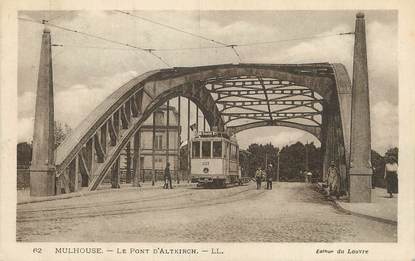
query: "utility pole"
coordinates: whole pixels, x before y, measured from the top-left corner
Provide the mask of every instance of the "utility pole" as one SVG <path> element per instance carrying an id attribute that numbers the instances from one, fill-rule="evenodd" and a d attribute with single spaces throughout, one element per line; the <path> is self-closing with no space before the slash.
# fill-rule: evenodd
<path id="1" fill-rule="evenodd" d="M 305 170 L 307 171 L 309 170 L 308 165 L 308 139 L 305 146 Z"/>
<path id="2" fill-rule="evenodd" d="M 153 117 L 152 122 L 152 186 L 156 185 L 155 184 L 156 177 L 155 168 L 155 151 L 156 133 L 156 114 L 154 111 L 152 117 Z"/>
<path id="3" fill-rule="evenodd" d="M 170 145 L 169 147 L 170 139 L 169 134 L 170 116 L 170 109 L 169 111 L 170 103 L 168 99 L 166 106 L 166 112 L 167 116 L 166 121 L 166 155 L 166 167 L 169 160 L 169 155 Z"/>
<path id="4" fill-rule="evenodd" d="M 188 160 L 187 165 L 187 180 L 189 184 L 190 182 L 190 171 L 191 165 L 190 161 L 191 157 L 190 144 L 190 99 L 187 99 L 187 135 L 187 147 L 188 151 L 187 160 Z"/>
<path id="5" fill-rule="evenodd" d="M 178 125 L 177 146 L 177 173 L 176 171 L 177 179 L 177 184 L 181 183 L 180 182 L 180 179 L 179 174 L 181 167 L 180 162 L 181 158 L 180 154 L 181 142 L 181 100 L 179 95 L 178 98 L 178 122 L 177 127 Z"/>
<path id="6" fill-rule="evenodd" d="M 265 169 L 266 169 L 268 165 L 267 160 L 267 151 L 265 154 Z"/>
<path id="7" fill-rule="evenodd" d="M 277 182 L 279 182 L 279 173 L 280 165 L 279 167 L 280 163 L 279 165 L 280 159 L 280 152 L 278 149 L 277 160 Z"/>

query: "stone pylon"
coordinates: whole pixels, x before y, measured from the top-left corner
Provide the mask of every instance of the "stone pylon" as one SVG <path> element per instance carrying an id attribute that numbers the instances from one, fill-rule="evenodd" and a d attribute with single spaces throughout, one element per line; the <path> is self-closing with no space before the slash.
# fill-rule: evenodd
<path id="1" fill-rule="evenodd" d="M 359 12 L 356 16 L 354 53 L 353 68 L 352 97 L 352 108 L 350 156 L 350 202 L 371 202 L 371 186 L 372 171 L 370 163 L 371 159 L 371 138 L 370 115 L 369 93 L 368 76 L 367 60 L 366 39 L 364 14 Z"/>
<path id="2" fill-rule="evenodd" d="M 52 66 L 51 47 L 51 37 L 49 29 L 45 28 L 42 37 L 39 69 L 36 99 L 35 116 L 34 126 L 33 145 L 32 162 L 30 172 L 30 196 L 48 196 L 55 195 L 55 175 L 54 144 L 55 140 L 54 133 L 54 111 L 53 88 Z"/>

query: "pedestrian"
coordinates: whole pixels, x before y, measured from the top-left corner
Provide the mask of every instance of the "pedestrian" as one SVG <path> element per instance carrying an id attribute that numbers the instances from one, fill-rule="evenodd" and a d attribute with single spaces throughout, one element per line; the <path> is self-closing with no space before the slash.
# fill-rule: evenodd
<path id="1" fill-rule="evenodd" d="M 307 183 L 308 183 L 307 170 L 304 170 L 302 173 L 302 174 L 304 177 L 304 182 Z"/>
<path id="2" fill-rule="evenodd" d="M 306 183 L 312 183 L 312 177 L 313 175 L 311 171 L 306 171 L 305 175 Z"/>
<path id="3" fill-rule="evenodd" d="M 272 164 L 269 164 L 266 170 L 266 174 L 267 188 L 268 190 L 272 190 L 272 183 L 273 177 L 272 168 Z"/>
<path id="4" fill-rule="evenodd" d="M 338 187 L 338 178 L 339 172 L 336 166 L 334 161 L 331 161 L 330 165 L 328 169 L 328 176 L 327 180 L 329 189 L 329 194 L 333 194 L 337 197 L 335 198 L 339 198 Z"/>
<path id="5" fill-rule="evenodd" d="M 170 170 L 170 164 L 168 161 L 166 164 L 166 167 L 164 171 L 164 178 L 165 182 L 164 187 L 166 189 L 168 189 L 170 185 L 170 189 L 172 189 L 172 182 Z"/>
<path id="6" fill-rule="evenodd" d="M 398 193 L 398 166 L 396 157 L 391 155 L 387 155 L 386 158 L 385 170 L 384 179 L 386 180 L 387 188 L 387 193 L 389 193 L 390 198 L 393 198 L 393 193 Z"/>
<path id="7" fill-rule="evenodd" d="M 257 190 L 261 189 L 261 184 L 263 176 L 262 171 L 258 166 L 256 173 L 255 172 L 255 177 L 257 185 Z"/>

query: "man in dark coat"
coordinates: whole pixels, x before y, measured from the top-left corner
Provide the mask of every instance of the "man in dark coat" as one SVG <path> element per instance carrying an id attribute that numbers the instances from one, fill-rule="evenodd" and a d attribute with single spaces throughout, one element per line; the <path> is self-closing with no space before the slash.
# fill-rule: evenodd
<path id="1" fill-rule="evenodd" d="M 257 190 L 261 189 L 261 184 L 263 176 L 262 170 L 258 167 L 256 172 L 255 174 L 255 178 L 257 185 Z"/>
<path id="2" fill-rule="evenodd" d="M 272 166 L 273 165 L 269 164 L 266 170 L 266 175 L 267 185 L 267 189 L 272 190 L 272 183 L 273 179 Z"/>
<path id="3" fill-rule="evenodd" d="M 165 183 L 164 188 L 168 189 L 170 185 L 170 189 L 172 189 L 172 182 L 170 170 L 170 164 L 171 163 L 167 162 L 166 167 L 164 171 L 164 175 Z"/>

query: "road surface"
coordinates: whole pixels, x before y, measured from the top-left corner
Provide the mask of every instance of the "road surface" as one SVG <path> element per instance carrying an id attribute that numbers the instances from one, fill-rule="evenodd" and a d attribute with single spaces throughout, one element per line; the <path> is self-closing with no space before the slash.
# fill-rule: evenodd
<path id="1" fill-rule="evenodd" d="M 27 242 L 35 241 L 98 242 L 397 242 L 397 226 L 346 214 L 338 210 L 309 184 L 299 183 L 275 183 L 272 191 L 255 189 L 255 184 L 248 185 L 223 189 L 199 189 L 192 186 L 177 187 L 172 190 L 164 190 L 158 187 L 151 189 L 121 189 L 108 192 L 90 193 L 81 197 L 17 205 L 17 240 Z"/>

